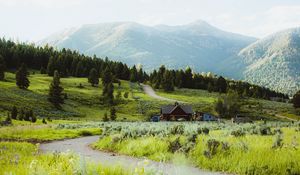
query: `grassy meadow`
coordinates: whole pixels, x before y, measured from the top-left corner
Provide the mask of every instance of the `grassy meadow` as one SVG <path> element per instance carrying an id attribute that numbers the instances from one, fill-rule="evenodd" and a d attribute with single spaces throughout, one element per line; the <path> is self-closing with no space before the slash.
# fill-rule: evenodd
<path id="1" fill-rule="evenodd" d="M 123 124 L 117 123 L 105 124 L 104 131 L 100 140 L 92 145 L 94 149 L 109 151 L 139 157 L 145 157 L 157 161 L 169 162 L 193 165 L 203 169 L 238 174 L 263 174 L 267 175 L 272 174 L 299 174 L 300 170 L 300 153 L 299 149 L 300 137 L 300 123 L 293 123 L 273 122 L 268 124 L 260 123 L 239 125 L 227 123 L 163 123 L 159 124 L 143 123 L 133 123 Z"/>
<path id="2" fill-rule="evenodd" d="M 31 83 L 28 90 L 19 90 L 15 84 L 15 75 L 7 72 L 5 81 L 0 81 L 0 120 L 4 119 L 13 106 L 26 109 L 32 109 L 39 120 L 34 123 L 26 121 L 12 120 L 12 125 L 0 126 L 0 174 L 90 174 L 119 175 L 136 174 L 141 175 L 150 174 L 142 169 L 130 170 L 116 166 L 108 167 L 86 161 L 75 153 L 68 152 L 64 153 L 52 153 L 44 154 L 39 151 L 37 143 L 95 135 L 100 135 L 100 140 L 91 145 L 92 149 L 112 152 L 137 157 L 142 157 L 161 162 L 170 162 L 181 165 L 185 164 L 213 171 L 237 174 L 300 174 L 300 154 L 299 150 L 300 136 L 300 122 L 291 122 L 280 116 L 298 120 L 299 116 L 290 103 L 283 103 L 250 98 L 242 100 L 242 112 L 254 116 L 264 116 L 272 120 L 266 122 L 258 121 L 252 124 L 234 124 L 229 121 L 215 122 L 163 122 L 153 123 L 147 122 L 151 115 L 160 113 L 160 106 L 171 103 L 154 99 L 143 92 L 140 85 L 126 81 L 121 81 L 121 85 L 115 84 L 115 97 L 120 91 L 121 97 L 116 105 L 117 113 L 117 122 L 101 122 L 105 113 L 109 114 L 110 107 L 101 104 L 100 99 L 102 92 L 101 82 L 98 87 L 93 87 L 87 82 L 87 78 L 60 78 L 66 94 L 65 103 L 60 110 L 56 110 L 47 100 L 49 87 L 52 77 L 39 74 L 31 74 L 29 78 Z M 169 93 L 158 91 L 158 95 L 182 101 L 192 105 L 194 110 L 216 114 L 214 110 L 214 103 L 221 95 L 217 93 L 209 93 L 203 90 L 177 89 L 173 92 Z M 125 92 L 129 93 L 128 98 L 123 97 Z M 46 124 L 42 122 L 42 118 L 46 120 Z M 279 119 L 282 121 L 270 121 Z"/>
<path id="3" fill-rule="evenodd" d="M 11 73 L 6 73 L 6 81 L 0 81 L 0 116 L 6 116 L 8 111 L 14 106 L 18 108 L 33 109 L 34 112 L 38 117 L 43 118 L 77 120 L 102 120 L 104 113 L 109 113 L 109 107 L 100 103 L 100 99 L 102 92 L 101 82 L 98 87 L 93 87 L 87 82 L 87 78 L 61 78 L 62 86 L 64 87 L 64 91 L 67 95 L 65 102 L 61 111 L 56 110 L 47 100 L 48 96 L 49 86 L 52 78 L 45 75 L 38 74 L 30 75 L 29 79 L 31 83 L 28 90 L 21 90 L 16 87 L 15 82 L 15 75 Z M 144 94 L 141 88 L 138 84 L 132 83 L 125 81 L 121 81 L 121 85 L 115 84 L 115 95 L 120 91 L 122 97 L 116 107 L 117 111 L 117 120 L 135 121 L 148 119 L 151 114 L 159 111 L 160 105 L 165 103 L 154 99 Z M 124 93 L 128 92 L 128 98 L 124 98 Z"/>
<path id="4" fill-rule="evenodd" d="M 288 103 L 279 102 L 260 99 L 250 98 L 242 98 L 241 101 L 241 112 L 251 117 L 263 117 L 276 120 L 281 119 L 276 116 L 278 115 L 287 117 L 285 118 L 290 118 L 294 120 L 300 120 L 300 111 L 293 108 L 292 104 Z M 192 105 L 194 109 L 199 111 L 211 113 L 217 115 L 214 109 L 214 102 L 222 95 L 214 92 L 209 93 L 209 92 L 205 90 L 187 89 L 182 89 L 177 89 L 173 92 L 167 93 L 169 92 L 158 91 L 157 94 L 161 96 L 174 99 L 178 99 Z"/>
<path id="5" fill-rule="evenodd" d="M 47 174 L 55 175 L 59 175 L 63 174 L 67 175 L 82 174 L 92 175 L 92 174 L 115 175 L 130 175 L 136 172 L 133 170 L 128 170 L 116 165 L 110 167 L 99 164 L 95 164 L 91 162 L 85 160 L 81 157 L 71 152 L 59 153 L 55 153 L 41 154 L 39 151 L 38 146 L 30 143 L 22 142 L 0 142 L 0 174 L 34 175 Z"/>

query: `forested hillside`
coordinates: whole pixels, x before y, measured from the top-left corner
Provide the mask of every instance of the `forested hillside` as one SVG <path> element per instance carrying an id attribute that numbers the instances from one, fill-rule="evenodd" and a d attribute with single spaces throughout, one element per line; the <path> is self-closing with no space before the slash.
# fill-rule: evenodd
<path id="1" fill-rule="evenodd" d="M 66 77 L 70 76 L 79 77 L 88 77 L 92 69 L 95 69 L 99 75 L 103 75 L 105 70 L 111 71 L 115 83 L 118 79 L 125 80 L 129 80 L 132 82 L 147 82 L 149 79 L 151 83 L 155 88 L 159 89 L 161 88 L 167 91 L 172 91 L 175 85 L 178 88 L 188 88 L 201 89 L 223 93 L 225 93 L 230 90 L 236 91 L 241 95 L 251 97 L 269 99 L 272 97 L 287 98 L 285 94 L 275 92 L 267 88 L 261 87 L 240 81 L 226 80 L 221 76 L 205 75 L 193 72 L 190 68 L 183 70 L 167 70 L 163 65 L 159 70 L 155 70 L 149 75 L 140 67 L 133 66 L 129 68 L 125 63 L 112 61 L 107 58 L 103 59 L 84 55 L 78 52 L 67 49 L 57 50 L 49 46 L 41 47 L 23 43 L 15 43 L 9 40 L 1 39 L 0 42 L 0 54 L 4 59 L 5 67 L 9 70 L 13 70 L 19 68 L 23 62 L 31 69 L 41 70 L 41 73 L 46 73 L 50 76 L 53 76 L 54 71 L 57 69 L 61 77 Z"/>
<path id="2" fill-rule="evenodd" d="M 297 92 L 300 88 L 300 28 L 295 28 L 282 31 L 262 39 L 258 41 L 246 48 L 242 50 L 239 54 L 239 56 L 245 66 L 243 72 L 243 76 L 245 80 L 259 85 L 271 88 L 275 90 L 287 93 L 291 95 Z"/>

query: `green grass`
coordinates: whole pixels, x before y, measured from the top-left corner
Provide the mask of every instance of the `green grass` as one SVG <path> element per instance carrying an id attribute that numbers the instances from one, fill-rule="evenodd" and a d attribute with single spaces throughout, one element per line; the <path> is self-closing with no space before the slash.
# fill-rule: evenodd
<path id="1" fill-rule="evenodd" d="M 300 139 L 299 135 L 300 129 L 299 124 L 276 122 L 266 124 L 260 123 L 239 125 L 226 123 L 225 124 L 211 123 L 151 123 L 127 123 L 123 124 L 115 123 L 110 123 L 102 125 L 105 130 L 101 139 L 92 145 L 93 148 L 103 150 L 139 157 L 146 157 L 153 160 L 160 161 L 187 163 L 198 167 L 202 169 L 238 174 L 258 174 L 267 175 L 272 174 L 276 175 L 293 174 L 300 174 L 300 151 L 299 147 Z M 171 148 L 177 138 L 179 138 L 179 146 L 174 153 Z M 210 130 L 209 134 L 198 133 L 199 128 L 207 128 Z M 215 149 L 208 146 L 208 142 L 213 140 L 217 143 Z M 174 133 L 174 127 L 182 126 L 183 130 L 179 133 Z M 235 136 L 231 134 L 234 131 L 239 131 L 245 133 L 241 136 Z M 278 137 L 282 139 L 278 147 L 274 147 Z M 190 139 L 196 135 L 195 143 Z M 264 132 L 267 128 L 271 129 L 267 132 Z"/>
<path id="2" fill-rule="evenodd" d="M 30 175 L 49 174 L 56 175 L 67 174 L 65 175 L 80 174 L 85 174 L 90 175 L 94 174 L 113 175 L 127 175 L 134 174 L 135 170 L 130 170 L 116 165 L 114 166 L 104 166 L 100 164 L 96 164 L 85 160 L 81 157 L 71 152 L 60 153 L 44 154 L 40 154 L 38 150 L 38 145 L 34 145 L 29 143 L 9 142 L 0 142 L 0 174 L 7 174 Z M 143 167 L 135 171 L 143 172 Z M 146 172 L 140 173 L 140 175 L 146 174 Z"/>
<path id="3" fill-rule="evenodd" d="M 57 127 L 57 124 L 46 124 L 48 125 L 33 124 L 29 123 L 29 122 L 25 125 L 23 121 L 22 124 L 20 123 L 14 126 L 10 126 L 2 127 L 0 129 L 0 140 L 24 141 L 37 143 L 38 142 L 42 142 L 72 138 L 80 137 L 90 135 L 97 135 L 101 134 L 102 129 L 98 128 L 92 128 L 70 129 L 61 129 Z"/>
<path id="4" fill-rule="evenodd" d="M 250 116 L 257 117 L 261 116 L 270 118 L 271 119 L 277 119 L 276 114 L 284 116 L 291 119 L 300 120 L 300 116 L 298 111 L 293 108 L 292 104 L 288 103 L 278 102 L 274 101 L 270 101 L 261 99 L 248 98 L 246 99 L 242 99 L 242 103 L 241 112 L 249 115 Z M 211 113 L 217 115 L 216 111 L 214 109 L 214 102 L 223 94 L 216 93 L 214 92 L 210 93 L 204 90 L 188 89 L 177 89 L 173 92 L 166 93 L 168 92 L 159 91 L 157 94 L 164 97 L 175 99 L 181 101 L 187 102 L 188 104 L 192 104 L 194 110 Z"/>
<path id="5" fill-rule="evenodd" d="M 30 75 L 30 85 L 28 90 L 22 90 L 17 88 L 15 84 L 15 75 L 11 73 L 6 73 L 6 81 L 0 81 L 0 116 L 6 116 L 6 114 L 13 106 L 17 106 L 18 108 L 33 109 L 35 113 L 38 117 L 49 117 L 55 119 L 95 120 L 101 121 L 105 113 L 109 113 L 110 108 L 100 103 L 100 99 L 102 92 L 101 82 L 98 87 L 93 87 L 87 82 L 87 78 L 76 78 L 72 77 L 68 78 L 61 78 L 62 86 L 64 87 L 64 91 L 68 96 L 63 106 L 63 110 L 57 110 L 47 101 L 49 85 L 53 78 L 45 75 L 38 74 Z M 160 102 L 145 95 L 139 85 L 131 83 L 127 81 L 121 81 L 121 87 L 115 84 L 115 96 L 119 90 L 122 94 L 121 102 L 116 106 L 117 112 L 117 120 L 125 120 L 130 121 L 147 120 L 151 114 L 159 111 L 160 104 L 164 104 L 164 102 Z M 123 96 L 125 92 L 129 92 L 129 98 L 124 98 Z M 79 84 L 83 84 L 83 88 L 78 88 Z M 139 108 L 145 108 L 142 112 Z M 143 106 L 148 106 L 147 108 Z"/>

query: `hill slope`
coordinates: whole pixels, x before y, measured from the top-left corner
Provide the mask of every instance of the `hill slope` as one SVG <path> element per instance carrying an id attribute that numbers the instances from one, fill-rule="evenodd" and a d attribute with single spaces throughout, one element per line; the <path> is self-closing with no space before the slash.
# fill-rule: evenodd
<path id="1" fill-rule="evenodd" d="M 243 67 L 243 78 L 247 81 L 263 86 L 271 88 L 279 91 L 288 93 L 293 94 L 299 89 L 300 85 L 300 28 L 296 28 L 294 29 L 290 29 L 277 33 L 265 38 L 258 41 L 254 43 L 242 50 L 239 54 L 239 58 L 241 59 Z"/>
<path id="2" fill-rule="evenodd" d="M 226 62 L 227 59 L 237 54 L 240 50 L 256 40 L 255 38 L 248 37 L 223 31 L 216 28 L 203 21 L 196 21 L 196 22 L 180 26 L 170 26 L 162 25 L 151 27 L 129 22 L 110 23 L 87 25 L 77 28 L 70 29 L 53 35 L 39 42 L 39 44 L 44 44 L 48 43 L 59 48 L 65 47 L 77 50 L 91 55 L 95 54 L 102 57 L 107 56 L 132 65 L 140 63 L 147 69 L 151 69 L 156 68 L 162 64 L 166 65 L 171 68 L 183 68 L 189 66 L 198 71 L 210 71 L 220 74 L 227 72 L 223 68 L 222 62 Z"/>

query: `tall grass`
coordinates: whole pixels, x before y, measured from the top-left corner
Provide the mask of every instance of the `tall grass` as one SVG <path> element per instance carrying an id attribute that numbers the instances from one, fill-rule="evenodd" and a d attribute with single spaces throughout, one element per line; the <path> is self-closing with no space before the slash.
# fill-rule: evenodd
<path id="1" fill-rule="evenodd" d="M 99 164 L 88 162 L 83 158 L 71 152 L 60 153 L 42 154 L 38 153 L 38 146 L 29 143 L 9 142 L 0 142 L 0 174 L 32 175 L 39 175 L 44 174 L 59 175 L 63 174 L 67 175 L 82 174 L 92 175 L 92 174 L 115 175 L 127 175 L 134 174 L 134 171 L 132 170 L 125 169 L 119 166 L 112 166 L 110 167 Z"/>

